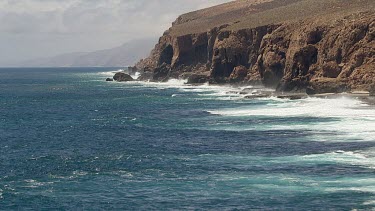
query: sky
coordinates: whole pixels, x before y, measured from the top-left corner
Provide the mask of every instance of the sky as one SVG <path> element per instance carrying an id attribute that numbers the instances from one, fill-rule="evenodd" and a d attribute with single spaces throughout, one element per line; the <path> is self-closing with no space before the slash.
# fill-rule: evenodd
<path id="1" fill-rule="evenodd" d="M 73 52 L 87 52 L 115 47 L 135 39 L 152 38 L 158 37 L 171 26 L 171 24 L 180 14 L 226 2 L 231 0 L 0 0 L 0 65 L 38 58 Z"/>

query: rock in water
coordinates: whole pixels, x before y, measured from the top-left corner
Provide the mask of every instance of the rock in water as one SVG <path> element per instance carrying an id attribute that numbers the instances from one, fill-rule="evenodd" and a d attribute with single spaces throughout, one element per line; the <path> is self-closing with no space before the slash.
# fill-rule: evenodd
<path id="1" fill-rule="evenodd" d="M 339 93 L 344 92 L 349 90 L 346 83 L 342 81 L 336 80 L 338 79 L 328 78 L 318 78 L 320 79 L 315 79 L 310 81 L 309 85 L 306 90 L 306 93 L 310 95 L 326 93 Z"/>
<path id="2" fill-rule="evenodd" d="M 142 81 L 148 81 L 153 80 L 154 73 L 150 72 L 143 72 L 138 78 L 137 80 Z"/>
<path id="3" fill-rule="evenodd" d="M 114 80 L 119 82 L 134 81 L 134 79 L 128 74 L 121 72 L 117 73 L 113 76 L 113 78 Z"/>
<path id="4" fill-rule="evenodd" d="M 208 77 L 207 75 L 193 74 L 189 76 L 188 79 L 187 83 L 190 84 L 199 84 L 206 83 L 208 81 Z"/>
<path id="5" fill-rule="evenodd" d="M 114 80 L 111 78 L 107 78 L 106 81 L 109 82 Z"/>

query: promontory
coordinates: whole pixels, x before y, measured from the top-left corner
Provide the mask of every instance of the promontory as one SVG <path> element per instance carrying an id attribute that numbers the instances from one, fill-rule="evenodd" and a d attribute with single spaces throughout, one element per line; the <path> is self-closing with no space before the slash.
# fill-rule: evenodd
<path id="1" fill-rule="evenodd" d="M 142 60 L 134 66 L 142 73 L 141 80 L 165 81 L 171 78 L 189 78 L 189 82 L 234 83 L 262 84 L 280 91 L 300 91 L 314 94 L 332 92 L 339 92 L 360 90 L 369 91 L 373 88 L 375 80 L 375 0 L 238 0 L 209 8 L 181 15 L 163 35 L 152 51 L 149 57 Z"/>

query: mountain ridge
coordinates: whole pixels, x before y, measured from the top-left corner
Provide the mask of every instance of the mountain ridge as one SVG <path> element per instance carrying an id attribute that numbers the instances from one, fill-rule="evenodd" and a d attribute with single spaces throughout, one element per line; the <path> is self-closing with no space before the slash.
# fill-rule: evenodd
<path id="1" fill-rule="evenodd" d="M 35 59 L 30 60 L 21 62 L 14 63 L 8 66 L 19 67 L 109 67 L 120 67 L 134 64 L 137 61 L 143 58 L 147 57 L 150 51 L 154 45 L 157 39 L 155 38 L 148 38 L 146 39 L 134 40 L 123 44 L 120 46 L 112 48 L 90 52 L 77 52 L 67 53 L 50 57 Z"/>

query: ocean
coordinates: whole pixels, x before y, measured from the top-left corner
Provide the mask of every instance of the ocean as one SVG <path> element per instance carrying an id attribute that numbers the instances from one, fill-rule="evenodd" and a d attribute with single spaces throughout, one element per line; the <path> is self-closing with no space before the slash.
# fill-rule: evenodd
<path id="1" fill-rule="evenodd" d="M 237 93 L 243 88 L 228 86 L 189 86 L 178 80 L 172 80 L 166 83 L 131 82 L 127 83 L 105 82 L 106 78 L 112 76 L 116 68 L 40 68 L 9 69 L 3 68 L 0 72 L 0 210 L 218 210 L 375 210 L 375 108 L 356 99 L 341 97 L 334 99 L 310 98 L 298 100 L 271 98 L 247 99 Z"/>

